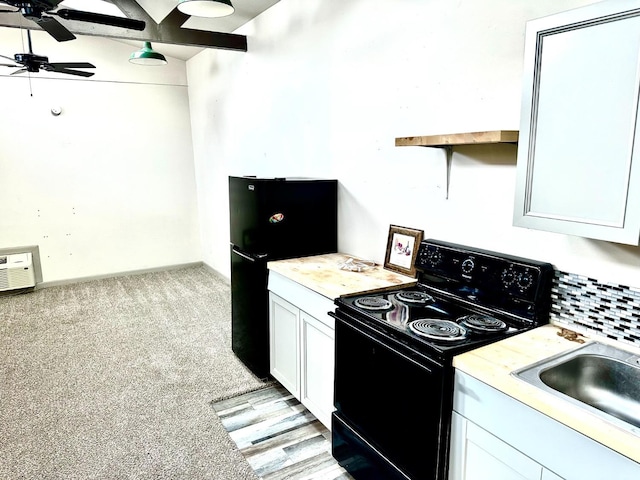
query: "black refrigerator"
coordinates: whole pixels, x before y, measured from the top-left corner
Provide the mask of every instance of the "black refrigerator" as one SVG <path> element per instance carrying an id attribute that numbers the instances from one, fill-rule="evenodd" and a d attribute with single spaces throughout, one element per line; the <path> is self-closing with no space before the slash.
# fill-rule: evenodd
<path id="1" fill-rule="evenodd" d="M 337 252 L 337 180 L 301 178 L 262 178 L 229 176 L 232 314 L 232 351 L 258 378 L 267 378 L 269 374 L 269 313 L 267 283 L 268 274 L 267 265 L 268 261 Z"/>

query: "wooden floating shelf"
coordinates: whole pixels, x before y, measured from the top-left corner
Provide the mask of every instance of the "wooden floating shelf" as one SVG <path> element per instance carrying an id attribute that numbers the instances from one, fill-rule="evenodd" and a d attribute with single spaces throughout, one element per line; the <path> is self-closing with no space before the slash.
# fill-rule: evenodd
<path id="1" fill-rule="evenodd" d="M 441 135 L 409 137 L 399 137 L 395 139 L 395 146 L 415 146 L 444 148 L 446 152 L 447 171 L 446 178 L 446 198 L 449 199 L 449 193 L 450 173 L 454 146 L 465 145 L 500 144 L 517 144 L 519 135 L 519 131 L 505 130 L 497 130 L 495 131 L 489 131 Z"/>
<path id="2" fill-rule="evenodd" d="M 514 144 L 518 142 L 519 131 L 505 130 L 477 132 L 454 134 L 408 137 L 400 137 L 395 139 L 395 146 L 413 146 L 436 147 L 442 147 L 458 145 L 491 144 L 503 143 Z"/>

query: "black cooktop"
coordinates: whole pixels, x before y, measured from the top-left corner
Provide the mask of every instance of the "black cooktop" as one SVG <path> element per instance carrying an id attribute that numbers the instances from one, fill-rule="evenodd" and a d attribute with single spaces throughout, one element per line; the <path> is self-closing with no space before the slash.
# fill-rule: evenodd
<path id="1" fill-rule="evenodd" d="M 356 320 L 367 323 L 370 327 L 417 349 L 431 351 L 443 356 L 453 355 L 535 327 L 548 322 L 551 284 L 554 270 L 551 264 L 430 239 L 421 242 L 415 264 L 418 274 L 418 286 L 388 292 L 344 297 L 335 300 L 339 310 L 343 310 Z"/>
<path id="2" fill-rule="evenodd" d="M 336 302 L 340 308 L 378 331 L 419 350 L 427 349 L 441 355 L 453 355 L 525 330 L 528 325 L 515 325 L 506 317 L 497 313 L 464 307 L 440 298 L 430 295 L 431 300 L 423 304 L 412 304 L 401 299 L 404 294 L 412 295 L 420 289 L 404 289 L 396 291 L 339 298 Z M 419 331 L 422 326 L 427 328 L 426 334 Z M 368 309 L 368 304 L 376 304 L 375 308 Z M 481 327 L 474 329 L 475 323 L 479 323 Z M 482 329 L 486 322 L 489 327 Z M 450 335 L 448 330 L 455 330 Z"/>

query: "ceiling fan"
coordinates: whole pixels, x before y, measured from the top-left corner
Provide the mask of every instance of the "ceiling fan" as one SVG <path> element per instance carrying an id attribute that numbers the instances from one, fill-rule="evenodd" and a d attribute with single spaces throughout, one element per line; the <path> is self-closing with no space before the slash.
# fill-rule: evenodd
<path id="1" fill-rule="evenodd" d="M 0 13 L 19 12 L 26 18 L 33 21 L 59 42 L 69 41 L 77 38 L 71 32 L 54 17 L 55 16 L 68 20 L 89 22 L 141 31 L 145 29 L 145 21 L 72 9 L 56 8 L 64 0 L 0 0 Z"/>
<path id="2" fill-rule="evenodd" d="M 81 68 L 96 68 L 91 63 L 81 62 L 49 63 L 48 57 L 34 54 L 32 47 L 31 35 L 29 30 L 27 30 L 29 53 L 18 53 L 12 58 L 2 55 L 0 57 L 12 61 L 18 65 L 12 64 L 0 63 L 0 66 L 15 68 L 19 68 L 19 70 L 14 71 L 11 75 L 19 74 L 27 72 L 39 72 L 40 69 L 51 72 L 67 74 L 85 77 L 93 76 L 95 72 L 87 72 L 74 69 Z"/>

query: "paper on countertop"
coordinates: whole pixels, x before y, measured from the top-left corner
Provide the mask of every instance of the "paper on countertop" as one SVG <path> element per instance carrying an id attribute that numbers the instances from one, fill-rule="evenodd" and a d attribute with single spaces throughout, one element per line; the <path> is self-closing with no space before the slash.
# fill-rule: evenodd
<path id="1" fill-rule="evenodd" d="M 372 268 L 376 266 L 375 262 L 370 261 L 366 260 L 360 260 L 350 257 L 346 260 L 338 264 L 339 269 L 344 270 L 356 272 L 363 272 Z"/>

